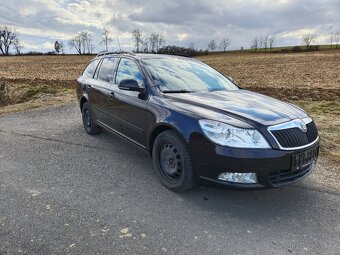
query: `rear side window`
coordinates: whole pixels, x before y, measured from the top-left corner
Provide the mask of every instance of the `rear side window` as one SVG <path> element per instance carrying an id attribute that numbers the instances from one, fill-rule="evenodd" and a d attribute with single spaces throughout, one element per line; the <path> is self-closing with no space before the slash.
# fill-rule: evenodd
<path id="1" fill-rule="evenodd" d="M 119 84 L 122 80 L 129 79 L 135 79 L 138 83 L 141 86 L 143 83 L 143 76 L 136 63 L 132 60 L 124 58 L 122 58 L 119 64 L 118 71 L 117 69 L 116 83 Z"/>
<path id="2" fill-rule="evenodd" d="M 98 64 L 100 60 L 98 58 L 97 60 L 93 60 L 86 68 L 83 73 L 83 75 L 89 78 L 93 78 L 94 73 Z"/>
<path id="3" fill-rule="evenodd" d="M 117 61 L 117 58 L 116 58 L 110 57 L 112 58 L 107 58 L 103 59 L 98 75 L 98 79 L 108 82 L 112 82 L 113 81 L 114 71 Z"/>

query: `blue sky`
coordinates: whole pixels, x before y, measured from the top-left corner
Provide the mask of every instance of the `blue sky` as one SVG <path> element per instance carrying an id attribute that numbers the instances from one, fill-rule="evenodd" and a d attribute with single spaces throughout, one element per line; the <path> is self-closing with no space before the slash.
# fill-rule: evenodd
<path id="1" fill-rule="evenodd" d="M 308 0 L 227 0 L 198 0 L 192 1 L 174 0 L 170 1 L 152 0 L 128 0 L 124 1 L 114 0 L 20 0 L 0 0 L 0 25 L 12 26 L 20 35 L 24 50 L 51 51 L 55 40 L 62 41 L 67 45 L 67 41 L 80 31 L 85 30 L 90 31 L 94 36 L 96 47 L 95 51 L 103 50 L 102 46 L 98 45 L 103 27 L 109 27 L 112 31 L 112 37 L 118 37 L 123 49 L 132 49 L 131 32 L 134 28 L 140 28 L 146 35 L 156 31 L 164 36 L 167 44 L 174 44 L 187 47 L 191 41 L 198 48 L 206 49 L 209 41 L 214 38 L 217 42 L 226 37 L 231 39 L 230 49 L 238 49 L 242 46 L 246 48 L 250 46 L 251 40 L 258 35 L 274 35 L 276 39 L 276 45 L 301 45 L 301 35 L 308 33 L 312 33 L 318 36 L 313 44 L 328 44 L 330 40 L 330 33 L 340 31 L 340 0 L 322 0 L 316 1 Z M 117 49 L 117 44 L 115 39 L 111 46 L 112 49 Z M 67 52 L 72 52 L 66 45 Z"/>

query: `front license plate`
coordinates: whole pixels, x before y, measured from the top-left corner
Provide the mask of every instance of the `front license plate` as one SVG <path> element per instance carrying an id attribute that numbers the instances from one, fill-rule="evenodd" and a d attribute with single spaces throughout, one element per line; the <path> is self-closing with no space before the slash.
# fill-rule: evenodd
<path id="1" fill-rule="evenodd" d="M 319 151 L 319 146 L 318 146 L 314 148 L 297 154 L 294 154 L 292 157 L 292 169 L 298 170 L 303 167 L 309 164 L 317 159 Z"/>

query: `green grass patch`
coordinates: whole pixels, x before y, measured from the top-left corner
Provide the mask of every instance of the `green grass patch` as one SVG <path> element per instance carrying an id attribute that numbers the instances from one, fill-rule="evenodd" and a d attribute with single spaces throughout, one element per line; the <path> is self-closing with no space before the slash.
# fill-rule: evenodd
<path id="1" fill-rule="evenodd" d="M 31 100 L 36 98 L 42 95 L 43 94 L 48 94 L 52 95 L 57 94 L 60 90 L 60 89 L 53 87 L 45 85 L 46 86 L 35 86 L 31 87 L 24 92 L 20 98 L 19 102 L 23 102 Z"/>
<path id="2" fill-rule="evenodd" d="M 294 104 L 298 105 L 304 109 L 312 114 L 320 115 L 325 114 L 329 115 L 340 116 L 340 100 L 326 101 L 304 101 L 300 100 L 298 101 L 290 101 Z"/>

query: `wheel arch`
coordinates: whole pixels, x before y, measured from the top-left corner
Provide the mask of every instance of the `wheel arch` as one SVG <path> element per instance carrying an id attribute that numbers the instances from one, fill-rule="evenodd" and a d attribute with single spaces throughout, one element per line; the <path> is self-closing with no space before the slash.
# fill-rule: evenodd
<path id="1" fill-rule="evenodd" d="M 82 98 L 81 98 L 79 103 L 80 109 L 81 111 L 82 109 L 82 108 L 86 101 L 87 102 L 88 102 L 88 98 L 86 96 L 82 96 Z"/>
<path id="2" fill-rule="evenodd" d="M 185 139 L 183 135 L 178 128 L 175 127 L 168 123 L 160 123 L 155 127 L 154 127 L 150 134 L 149 139 L 147 145 L 147 150 L 151 157 L 154 143 L 158 135 L 163 132 L 169 130 L 175 131 L 176 133 L 184 139 Z"/>

